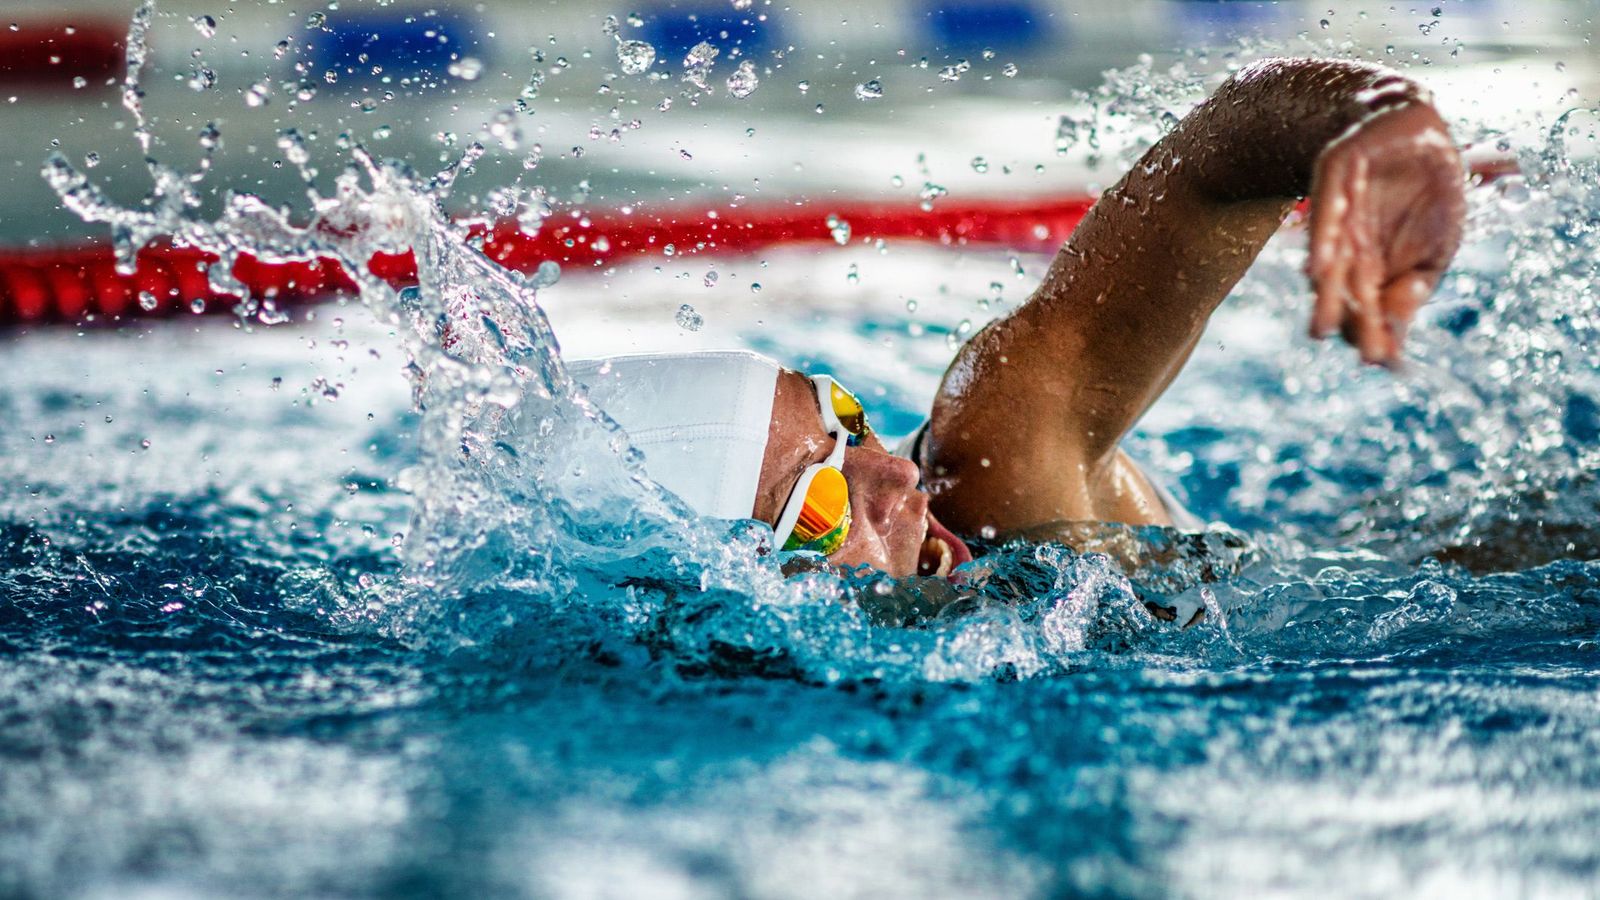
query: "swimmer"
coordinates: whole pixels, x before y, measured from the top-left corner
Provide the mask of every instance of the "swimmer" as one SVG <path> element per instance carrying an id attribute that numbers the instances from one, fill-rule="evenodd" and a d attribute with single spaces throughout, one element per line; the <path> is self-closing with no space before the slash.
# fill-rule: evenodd
<path id="1" fill-rule="evenodd" d="M 575 364 L 575 375 L 632 436 L 650 475 L 704 516 L 754 518 L 773 526 L 778 547 L 822 556 L 838 567 L 869 566 L 894 575 L 946 575 L 973 555 L 961 537 L 1033 536 L 1062 523 L 1096 522 L 1195 528 L 1200 524 L 1123 453 L 1118 444 L 1185 365 L 1212 314 L 1302 197 L 1312 199 L 1307 270 L 1314 296 L 1309 332 L 1318 339 L 1338 331 L 1370 365 L 1396 366 L 1412 316 L 1431 293 L 1459 245 L 1465 208 L 1463 163 L 1426 90 L 1391 70 L 1351 61 L 1276 59 L 1257 62 L 1234 75 L 1145 154 L 1134 168 L 1101 196 L 1057 255 L 1037 291 L 1012 313 L 991 323 L 962 347 L 943 378 L 926 423 L 897 451 L 881 442 L 852 393 L 827 376 L 809 377 L 745 352 L 637 356 Z"/>

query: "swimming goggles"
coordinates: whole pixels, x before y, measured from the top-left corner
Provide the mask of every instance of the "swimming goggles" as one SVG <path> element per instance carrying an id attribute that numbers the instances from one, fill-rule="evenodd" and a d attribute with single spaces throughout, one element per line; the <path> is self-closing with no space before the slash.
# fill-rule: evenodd
<path id="1" fill-rule="evenodd" d="M 848 486 L 841 469 L 847 446 L 855 446 L 872 433 L 861 402 L 826 374 L 810 377 L 816 389 L 825 431 L 835 439 L 835 446 L 826 460 L 805 468 L 791 493 L 775 528 L 777 541 L 784 551 L 805 551 L 830 555 L 842 546 L 848 536 L 852 520 Z"/>

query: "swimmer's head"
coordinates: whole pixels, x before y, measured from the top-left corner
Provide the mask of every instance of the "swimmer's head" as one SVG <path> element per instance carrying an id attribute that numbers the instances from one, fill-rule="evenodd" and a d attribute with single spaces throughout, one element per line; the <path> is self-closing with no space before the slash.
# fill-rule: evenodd
<path id="1" fill-rule="evenodd" d="M 735 520 L 752 516 L 767 441 L 779 366 L 763 356 L 743 351 L 643 354 L 573 362 L 570 367 L 573 377 L 588 388 L 589 396 L 627 431 L 632 445 L 643 454 L 646 473 L 701 515 Z"/>
<path id="2" fill-rule="evenodd" d="M 776 525 L 806 468 L 828 460 L 837 443 L 823 417 L 817 390 L 810 378 L 744 350 L 636 355 L 576 362 L 571 367 L 574 377 L 589 388 L 590 397 L 628 431 L 650 477 L 679 496 L 699 515 L 731 519 L 752 517 Z M 889 454 L 875 436 L 869 435 L 844 451 L 842 464 L 852 512 L 848 536 L 828 560 L 839 566 L 868 565 L 894 575 L 943 574 L 971 557 L 966 547 L 928 512 L 928 496 L 918 489 L 919 473 L 915 463 Z"/>

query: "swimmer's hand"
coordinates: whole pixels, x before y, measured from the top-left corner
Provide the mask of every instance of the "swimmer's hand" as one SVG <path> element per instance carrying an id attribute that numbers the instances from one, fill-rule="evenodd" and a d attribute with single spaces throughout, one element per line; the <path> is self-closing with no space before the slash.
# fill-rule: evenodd
<path id="1" fill-rule="evenodd" d="M 1461 160 L 1438 113 L 1427 103 L 1415 103 L 1378 113 L 1329 145 L 1316 160 L 1311 193 L 1310 252 L 1307 269 L 1316 297 L 1309 331 L 1318 340 L 1338 329 L 1346 341 L 1358 349 L 1363 363 L 1393 366 L 1399 362 L 1403 340 L 1416 311 L 1431 294 L 1460 243 L 1465 212 L 1464 175 Z"/>

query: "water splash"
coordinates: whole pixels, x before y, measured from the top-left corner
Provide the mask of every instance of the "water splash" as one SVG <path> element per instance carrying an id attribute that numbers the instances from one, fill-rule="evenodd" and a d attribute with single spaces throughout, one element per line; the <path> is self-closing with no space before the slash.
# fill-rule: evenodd
<path id="1" fill-rule="evenodd" d="M 244 253 L 269 262 L 332 257 L 352 273 L 367 309 L 402 335 L 419 421 L 419 461 L 401 480 L 413 498 L 399 578 L 357 586 L 330 583 L 336 625 L 381 631 L 433 649 L 492 648 L 533 640 L 557 657 L 586 642 L 633 639 L 683 673 L 755 673 L 820 682 L 844 679 L 981 680 L 1060 674 L 1091 660 L 1123 666 L 1179 646 L 1201 658 L 1234 659 L 1286 628 L 1273 610 L 1367 576 L 1329 576 L 1330 565 L 1293 542 L 1310 524 L 1296 521 L 1265 542 L 1221 531 L 1180 539 L 1159 529 L 1078 536 L 1076 551 L 1051 541 L 1004 546 L 975 565 L 962 584 L 819 572 L 784 579 L 764 548 L 765 530 L 700 522 L 645 478 L 625 437 L 571 380 L 536 295 L 559 274 L 551 264 L 528 278 L 494 265 L 443 212 L 442 202 L 485 150 L 471 143 L 451 166 L 429 178 L 357 148 L 327 194 L 318 192 L 301 137 L 285 130 L 279 147 L 306 180 L 310 212 L 300 222 L 255 195 L 232 194 L 214 221 L 197 217 L 196 180 L 152 161 L 155 186 L 142 207 L 119 207 L 62 157 L 51 157 L 44 174 L 70 210 L 111 227 L 120 263 L 131 268 L 135 250 L 157 236 L 214 253 L 212 283 L 245 296 L 230 271 Z M 1553 436 L 1572 431 L 1571 403 L 1553 403 L 1552 387 L 1600 407 L 1591 385 L 1541 351 L 1559 346 L 1569 358 L 1588 359 L 1590 316 L 1553 323 L 1533 303 L 1592 274 L 1578 265 L 1554 274 L 1539 246 L 1577 210 L 1600 207 L 1582 180 L 1588 163 L 1556 148 L 1534 162 L 1540 201 L 1506 192 L 1478 198 L 1479 234 L 1512 249 L 1512 267 L 1500 274 L 1463 271 L 1450 288 L 1457 301 L 1469 275 L 1480 310 L 1474 353 L 1429 370 L 1430 390 L 1446 402 L 1397 415 L 1432 415 L 1427 439 L 1402 447 L 1395 436 L 1337 435 L 1311 453 L 1295 442 L 1314 429 L 1293 411 L 1311 415 L 1350 380 L 1337 366 L 1316 383 L 1299 357 L 1285 363 L 1286 409 L 1258 417 L 1259 432 L 1232 431 L 1214 446 L 1168 447 L 1193 456 L 1197 473 L 1247 440 L 1267 455 L 1260 480 L 1243 482 L 1206 511 L 1233 517 L 1277 479 L 1338 456 L 1345 468 L 1322 476 L 1328 485 L 1356 470 L 1382 484 L 1424 484 L 1423 513 L 1403 530 L 1417 535 L 1464 512 L 1461 498 L 1491 492 L 1463 514 L 1472 522 L 1528 486 L 1576 478 L 1595 460 Z M 1161 133 L 1175 106 L 1198 92 L 1199 81 L 1179 69 L 1159 78 L 1144 65 L 1114 76 L 1089 99 L 1094 115 L 1074 127 L 1118 154 L 1133 154 Z M 1364 633 L 1384 641 L 1441 617 L 1489 623 L 1496 615 L 1416 582 L 1402 588 L 1411 605 L 1357 615 Z M 1241 289 L 1240 307 L 1280 309 L 1299 288 L 1296 250 L 1275 248 Z M 365 268 L 371 255 L 409 250 L 416 253 L 419 285 L 399 292 Z M 1458 466 L 1441 481 L 1417 477 L 1440 453 L 1460 455 L 1469 441 L 1486 447 L 1494 464 Z M 717 50 L 703 43 L 687 57 L 685 79 L 703 88 Z M 1382 516 L 1368 516 L 1346 529 L 1356 544 L 1374 545 L 1388 529 Z M 1473 591 L 1471 578 L 1449 571 L 1425 575 L 1460 597 Z M 1201 609 L 1206 619 L 1186 633 L 1150 617 L 1152 605 L 1186 621 Z M 928 180 L 918 194 L 927 207 L 946 190 Z M 1450 327 L 1450 299 L 1424 327 Z M 848 224 L 829 221 L 834 238 L 848 241 Z M 551 212 L 535 188 L 537 217 Z M 1402 401 L 1420 382 L 1401 382 Z M 1545 209 L 1532 217 L 1514 204 Z"/>

